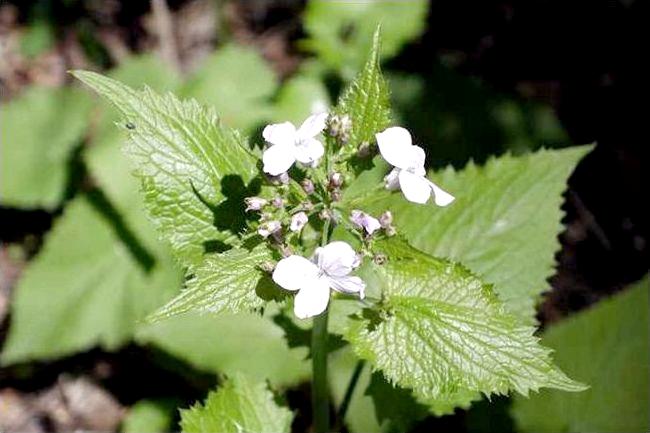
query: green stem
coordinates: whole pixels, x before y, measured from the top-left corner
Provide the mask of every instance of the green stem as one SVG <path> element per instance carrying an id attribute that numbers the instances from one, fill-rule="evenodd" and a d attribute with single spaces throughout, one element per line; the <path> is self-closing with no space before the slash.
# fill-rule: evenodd
<path id="1" fill-rule="evenodd" d="M 328 310 L 313 319 L 312 340 L 312 364 L 313 368 L 312 401 L 314 428 L 314 433 L 327 433 L 329 430 L 329 410 L 327 378 L 327 352 L 328 335 L 327 331 L 328 315 Z"/>
<path id="2" fill-rule="evenodd" d="M 314 433 L 327 433 L 329 430 L 329 410 L 327 374 L 328 338 L 328 310 L 313 318 L 311 349 L 313 377 L 312 378 L 312 405 L 314 429 Z M 324 221 L 321 243 L 322 246 L 326 245 L 329 239 L 330 220 Z"/>
<path id="3" fill-rule="evenodd" d="M 342 401 L 337 414 L 337 421 L 338 425 L 342 425 L 346 414 L 348 409 L 357 384 L 361 374 L 365 365 L 365 360 L 359 360 L 356 365 L 349 382 L 347 387 Z"/>

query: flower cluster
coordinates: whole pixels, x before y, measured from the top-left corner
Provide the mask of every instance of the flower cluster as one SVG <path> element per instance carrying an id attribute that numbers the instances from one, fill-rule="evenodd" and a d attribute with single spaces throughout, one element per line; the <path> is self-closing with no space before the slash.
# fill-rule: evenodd
<path id="1" fill-rule="evenodd" d="M 263 170 L 275 184 L 276 195 L 272 197 L 249 197 L 245 199 L 246 211 L 260 214 L 256 226 L 256 232 L 277 247 L 283 257 L 274 268 L 265 265 L 265 269 L 272 271 L 272 279 L 285 290 L 297 292 L 294 301 L 294 313 L 299 318 L 309 318 L 320 314 L 327 308 L 331 290 L 363 299 L 365 295 L 365 284 L 361 278 L 350 274 L 361 264 L 362 258 L 370 253 L 373 238 L 379 236 L 393 236 L 396 232 L 391 211 L 386 211 L 377 217 L 359 209 L 350 209 L 348 218 L 343 218 L 344 206 L 340 205 L 346 180 L 347 166 L 351 157 L 366 157 L 372 154 L 372 143 L 363 142 L 355 149 L 350 149 L 352 122 L 349 116 L 320 113 L 309 117 L 298 127 L 289 122 L 265 126 L 262 136 L 269 145 L 263 152 Z M 424 149 L 413 144 L 410 133 L 402 127 L 391 127 L 375 135 L 377 147 L 384 160 L 393 167 L 384 180 L 386 188 L 390 190 L 400 189 L 407 200 L 424 205 L 431 197 L 437 206 L 447 206 L 454 200 L 453 196 L 426 178 Z M 341 241 L 326 242 L 331 224 L 342 224 L 358 236 L 362 246 L 359 253 L 348 243 Z M 324 240 L 309 259 L 293 252 L 303 250 L 319 238 Z M 374 263 L 383 263 L 386 258 L 378 254 L 373 256 Z M 309 233 L 302 231 L 308 226 L 313 227 Z M 320 139 L 321 134 L 326 135 L 326 141 Z M 301 169 L 292 169 L 297 164 Z"/>

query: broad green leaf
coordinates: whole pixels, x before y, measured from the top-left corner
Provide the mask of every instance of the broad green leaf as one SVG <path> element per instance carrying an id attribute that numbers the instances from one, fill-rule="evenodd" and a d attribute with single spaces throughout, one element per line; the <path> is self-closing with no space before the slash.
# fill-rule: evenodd
<path id="1" fill-rule="evenodd" d="M 185 97 L 191 97 L 208 106 L 214 107 L 224 124 L 233 128 L 238 128 L 248 133 L 263 121 L 269 119 L 272 113 L 270 104 L 270 100 L 277 88 L 277 81 L 274 73 L 256 50 L 252 48 L 232 45 L 227 45 L 216 51 L 188 81 L 181 91 L 181 95 Z"/>
<path id="2" fill-rule="evenodd" d="M 521 318 L 533 324 L 536 304 L 541 293 L 548 289 L 547 279 L 553 272 L 555 252 L 559 249 L 558 235 L 562 229 L 561 220 L 563 213 L 560 208 L 567 180 L 581 158 L 590 150 L 590 145 L 559 150 L 544 150 L 518 157 L 507 155 L 489 160 L 483 168 L 470 163 L 461 171 L 457 172 L 450 168 L 437 173 L 432 177 L 437 183 L 455 196 L 457 200 L 446 208 L 408 203 L 399 192 L 373 191 L 364 198 L 353 198 L 350 205 L 378 214 L 388 209 L 392 211 L 397 229 L 417 248 L 436 257 L 445 257 L 463 264 L 485 281 L 494 285 L 494 289 L 510 310 Z"/>
<path id="3" fill-rule="evenodd" d="M 265 244 L 261 244 L 250 250 L 237 247 L 220 254 L 213 254 L 207 255 L 201 264 L 192 268 L 193 276 L 186 282 L 187 288 L 147 319 L 152 322 L 193 311 L 203 313 L 232 313 L 255 310 L 263 307 L 268 300 L 278 293 L 276 288 L 268 276 L 260 268 L 261 264 L 273 258 L 270 250 Z"/>
<path id="4" fill-rule="evenodd" d="M 346 79 L 352 78 L 362 67 L 362 60 L 371 47 L 370 43 L 373 33 L 378 25 L 382 25 L 382 35 L 384 42 L 380 53 L 382 58 L 387 59 L 396 55 L 404 44 L 418 37 L 424 31 L 429 2 L 425 0 L 411 0 L 406 2 L 376 1 L 349 2 L 325 0 L 309 0 L 304 15 L 304 24 L 309 37 L 304 43 L 305 47 L 318 55 L 318 57 L 330 67 L 337 70 Z"/>
<path id="5" fill-rule="evenodd" d="M 350 116 L 352 123 L 352 128 L 348 145 L 354 149 L 363 142 L 372 142 L 376 133 L 384 129 L 390 123 L 390 104 L 388 86 L 381 73 L 380 64 L 380 35 L 378 28 L 374 35 L 372 48 L 370 56 L 363 69 L 354 81 L 348 86 L 339 99 L 335 112 L 342 115 L 346 114 Z"/>
<path id="6" fill-rule="evenodd" d="M 58 206 L 63 198 L 69 174 L 68 169 L 72 156 L 73 149 L 80 144 L 87 124 L 90 100 L 80 90 L 68 88 L 57 89 L 34 87 L 10 102 L 0 106 L 0 117 L 2 124 L 0 132 L 0 203 L 5 206 L 24 208 L 41 208 L 52 209 Z"/>
<path id="7" fill-rule="evenodd" d="M 382 309 L 378 313 L 352 322 L 345 337 L 353 344 L 357 356 L 370 361 L 391 383 L 413 390 L 415 396 L 422 402 L 433 401 L 437 404 L 447 399 L 457 399 L 459 394 L 468 391 L 482 392 L 486 395 L 507 393 L 513 390 L 525 395 L 531 390 L 548 387 L 571 391 L 583 390 L 584 386 L 571 380 L 552 364 L 549 350 L 538 344 L 538 339 L 533 336 L 534 328 L 524 325 L 506 310 L 489 287 L 460 265 L 431 257 L 394 238 L 389 241 L 377 241 L 374 248 L 388 257 L 388 262 L 382 266 L 374 265 L 364 276 L 368 284 L 382 289 Z"/>
<path id="8" fill-rule="evenodd" d="M 330 99 L 326 89 L 322 81 L 318 78 L 314 76 L 306 74 L 298 74 L 289 79 L 280 89 L 273 111 L 273 118 L 274 122 L 279 122 L 290 121 L 296 125 L 300 125 L 311 113 L 326 111 L 330 104 Z"/>
<path id="9" fill-rule="evenodd" d="M 90 145 L 83 149 L 83 158 L 97 186 L 99 186 L 124 219 L 128 227 L 135 232 L 148 249 L 159 251 L 161 247 L 152 224 L 147 217 L 144 208 L 143 197 L 139 190 L 139 180 L 131 175 L 133 168 L 127 156 L 122 151 L 122 146 L 129 139 L 124 130 L 115 126 L 119 119 L 119 113 L 102 100 L 90 135 L 91 139 Z M 157 91 L 171 91 L 178 87 L 180 80 L 162 61 L 152 55 L 127 58 L 119 67 L 111 71 L 110 77 L 132 86 L 146 85 Z"/>
<path id="10" fill-rule="evenodd" d="M 98 345 L 110 351 L 124 344 L 131 336 L 137 323 L 171 296 L 181 284 L 180 276 L 171 259 L 163 253 L 156 255 L 153 268 L 147 273 L 134 258 L 134 251 L 124 243 L 104 214 L 100 213 L 97 203 L 91 203 L 87 197 L 78 197 L 70 203 L 47 236 L 42 250 L 25 270 L 15 289 L 9 334 L 2 353 L 2 363 L 6 364 L 39 359 L 52 359 Z"/>
<path id="11" fill-rule="evenodd" d="M 205 252 L 224 247 L 224 242 L 231 240 L 242 229 L 244 222 L 243 201 L 257 172 L 256 161 L 237 132 L 221 125 L 214 111 L 201 106 L 193 100 L 181 102 L 172 95 L 160 96 L 146 88 L 142 91 L 136 91 L 116 81 L 91 72 L 76 71 L 75 76 L 113 103 L 121 113 L 123 123 L 131 139 L 124 149 L 134 162 L 136 176 L 140 179 L 147 211 L 161 234 L 170 244 L 178 260 L 185 265 L 198 264 Z"/>
<path id="12" fill-rule="evenodd" d="M 556 350 L 556 362 L 568 372 L 591 386 L 589 390 L 576 395 L 544 390 L 528 399 L 516 398 L 512 411 L 520 432 L 645 432 L 650 431 L 650 341 L 648 312 L 650 284 L 647 277 L 629 289 L 549 328 L 543 338 L 544 343 Z"/>
<path id="13" fill-rule="evenodd" d="M 289 386 L 298 384 L 309 376 L 309 363 L 305 361 L 307 353 L 306 348 L 290 349 L 286 344 L 283 331 L 269 319 L 255 314 L 224 314 L 220 315 L 189 313 L 152 324 L 146 324 L 138 329 L 136 338 L 139 344 L 152 344 L 187 362 L 196 368 L 207 372 L 231 374 L 242 373 L 259 380 L 268 380 L 276 386 Z"/>
<path id="14" fill-rule="evenodd" d="M 141 400 L 135 403 L 128 411 L 121 425 L 120 432 L 127 433 L 157 432 L 161 433 L 173 431 L 172 424 L 178 402 L 173 399 L 157 399 L 155 400 Z"/>
<path id="15" fill-rule="evenodd" d="M 291 411 L 276 402 L 272 393 L 264 382 L 255 381 L 242 375 L 236 375 L 225 381 L 216 391 L 210 393 L 203 405 L 197 404 L 189 409 L 181 410 L 181 428 L 184 433 L 199 433 L 210 432 L 237 433 L 241 432 L 260 433 L 264 432 L 273 433 L 290 433 L 293 416 Z"/>

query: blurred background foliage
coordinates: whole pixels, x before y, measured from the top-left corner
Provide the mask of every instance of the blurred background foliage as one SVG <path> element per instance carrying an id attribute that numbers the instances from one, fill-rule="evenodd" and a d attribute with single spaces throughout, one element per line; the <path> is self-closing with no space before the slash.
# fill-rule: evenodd
<path id="1" fill-rule="evenodd" d="M 648 279 L 625 289 L 648 272 L 648 217 L 642 184 L 648 161 L 640 111 L 638 71 L 631 59 L 639 48 L 642 2 L 627 0 L 570 5 L 558 1 L 523 5 L 515 2 L 392 1 L 204 0 L 137 1 L 99 0 L 9 0 L 0 5 L 0 340 L 2 344 L 0 379 L 0 429 L 41 431 L 73 429 L 159 431 L 177 429 L 177 410 L 203 398 L 222 374 L 246 373 L 288 391 L 289 404 L 300 411 L 292 428 L 302 432 L 309 423 L 305 381 L 310 376 L 304 349 L 288 347 L 283 336 L 296 330 L 272 319 L 276 311 L 267 311 L 263 316 L 203 317 L 188 316 L 152 325 L 140 320 L 179 291 L 183 276 L 157 238 L 143 212 L 137 184 L 120 149 L 125 133 L 115 126 L 116 112 L 72 81 L 66 70 L 83 68 L 102 71 L 130 85 L 171 92 L 214 106 L 225 124 L 241 129 L 253 146 L 261 146 L 260 131 L 267 122 L 297 121 L 332 102 L 365 60 L 376 23 L 382 24 L 382 66 L 391 86 L 395 122 L 408 127 L 427 152 L 431 167 L 463 166 L 471 159 L 481 163 L 492 155 L 597 142 L 596 150 L 584 160 L 571 180 L 564 209 L 567 215 L 553 288 L 537 311 L 547 344 L 559 350 L 558 364 L 593 388 L 589 392 L 567 396 L 544 392 L 528 400 L 502 398 L 437 418 L 428 415 L 408 396 L 365 371 L 343 427 L 353 432 L 442 430 L 473 431 L 617 431 L 622 416 L 627 431 L 648 430 Z M 355 362 L 347 349 L 332 352 L 332 393 L 339 402 Z M 82 394 L 93 404 L 78 407 L 53 392 Z M 611 296 L 587 311 L 574 313 Z"/>

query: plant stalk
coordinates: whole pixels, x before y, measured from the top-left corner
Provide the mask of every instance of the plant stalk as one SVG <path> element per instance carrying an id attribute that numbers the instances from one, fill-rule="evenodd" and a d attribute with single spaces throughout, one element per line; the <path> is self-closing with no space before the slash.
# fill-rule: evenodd
<path id="1" fill-rule="evenodd" d="M 327 373 L 328 337 L 327 327 L 328 323 L 328 312 L 326 309 L 323 313 L 313 318 L 312 341 L 312 365 L 313 369 L 312 388 L 312 403 L 314 430 L 315 433 L 327 433 L 329 430 L 329 411 Z"/>
<path id="2" fill-rule="evenodd" d="M 311 347 L 312 363 L 312 405 L 314 433 L 328 433 L 330 424 L 329 415 L 329 396 L 327 378 L 328 334 L 328 309 L 313 319 Z M 324 220 L 323 229 L 321 240 L 321 246 L 325 246 L 329 240 L 329 234 L 331 223 L 329 220 Z"/>

